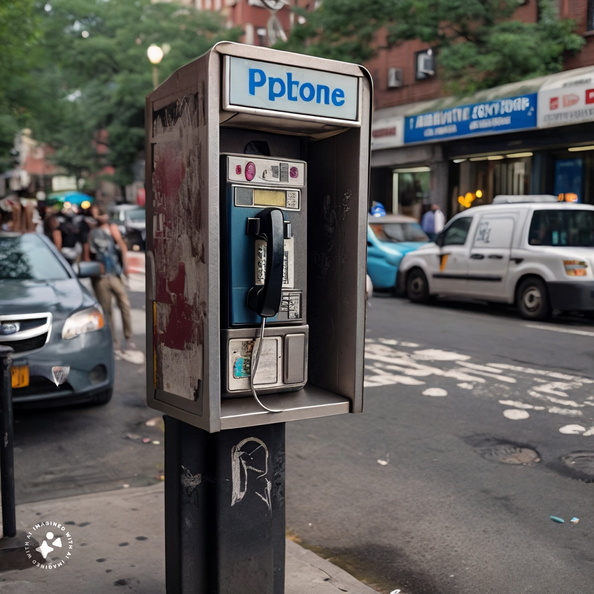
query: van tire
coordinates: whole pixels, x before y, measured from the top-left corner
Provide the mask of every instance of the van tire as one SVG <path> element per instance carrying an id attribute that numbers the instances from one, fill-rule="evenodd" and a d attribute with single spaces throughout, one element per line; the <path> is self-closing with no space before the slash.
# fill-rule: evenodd
<path id="1" fill-rule="evenodd" d="M 408 274 L 406 278 L 406 294 L 409 300 L 414 303 L 428 303 L 430 300 L 429 289 L 426 276 L 422 270 L 418 268 L 413 268 Z"/>
<path id="2" fill-rule="evenodd" d="M 548 293 L 545 283 L 539 278 L 535 277 L 525 279 L 521 282 L 517 290 L 516 303 L 521 315 L 524 319 L 535 320 L 541 320 L 545 319 L 549 316 L 551 311 Z"/>

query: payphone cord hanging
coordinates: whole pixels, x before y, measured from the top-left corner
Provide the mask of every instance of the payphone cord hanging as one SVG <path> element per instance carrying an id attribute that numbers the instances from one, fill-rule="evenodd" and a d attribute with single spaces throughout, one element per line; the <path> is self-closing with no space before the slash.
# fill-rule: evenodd
<path id="1" fill-rule="evenodd" d="M 282 409 L 273 409 L 268 407 L 262 403 L 257 394 L 254 384 L 254 380 L 258 367 L 261 351 L 261 347 L 264 337 L 265 324 L 266 318 L 262 317 L 261 319 L 260 334 L 255 340 L 254 348 L 253 348 L 251 360 L 251 366 L 250 379 L 249 381 L 251 393 L 258 404 L 267 411 L 273 413 L 278 413 L 287 412 L 293 410 L 297 410 L 296 408 Z"/>

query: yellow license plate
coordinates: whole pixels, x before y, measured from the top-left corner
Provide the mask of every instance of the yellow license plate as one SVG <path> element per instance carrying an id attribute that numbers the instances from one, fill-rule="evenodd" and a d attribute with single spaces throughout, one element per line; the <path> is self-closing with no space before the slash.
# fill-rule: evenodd
<path id="1" fill-rule="evenodd" d="M 12 377 L 12 388 L 17 388 L 28 387 L 30 380 L 29 369 L 29 365 L 19 365 L 15 366 L 13 365 L 11 369 Z"/>

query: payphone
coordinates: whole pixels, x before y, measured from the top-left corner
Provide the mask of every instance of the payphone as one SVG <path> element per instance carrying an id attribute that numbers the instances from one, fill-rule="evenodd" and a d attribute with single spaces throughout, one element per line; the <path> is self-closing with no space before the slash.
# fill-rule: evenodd
<path id="1" fill-rule="evenodd" d="M 224 303 L 222 321 L 223 398 L 261 393 L 297 390 L 304 386 L 307 375 L 306 272 L 307 260 L 306 163 L 298 160 L 240 154 L 223 154 L 221 158 L 221 223 Z"/>
<path id="2" fill-rule="evenodd" d="M 146 267 L 147 357 L 147 399 L 149 406 L 210 433 L 223 430 L 363 411 L 366 241 L 372 100 L 370 74 L 359 65 L 222 41 L 205 54 L 176 71 L 147 97 L 146 191 L 147 217 Z"/>

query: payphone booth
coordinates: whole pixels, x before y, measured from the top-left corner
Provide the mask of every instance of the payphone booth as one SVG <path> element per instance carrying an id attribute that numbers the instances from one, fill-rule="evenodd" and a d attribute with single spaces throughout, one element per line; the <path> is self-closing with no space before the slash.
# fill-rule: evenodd
<path id="1" fill-rule="evenodd" d="M 363 402 L 366 242 L 371 104 L 371 81 L 366 69 L 356 65 L 223 41 L 193 62 L 181 68 L 147 97 L 147 380 L 149 406 L 208 432 L 361 411 Z"/>
<path id="2" fill-rule="evenodd" d="M 367 209 L 371 115 L 371 78 L 361 66 L 223 41 L 193 62 L 178 70 L 147 97 L 146 191 L 147 217 L 146 285 L 148 406 L 165 413 L 165 496 L 167 592 L 190 592 L 282 594 L 284 572 L 284 432 L 286 422 L 363 411 Z"/>

